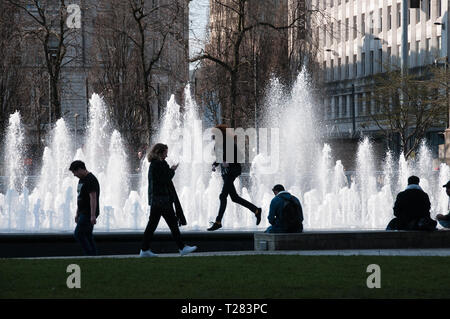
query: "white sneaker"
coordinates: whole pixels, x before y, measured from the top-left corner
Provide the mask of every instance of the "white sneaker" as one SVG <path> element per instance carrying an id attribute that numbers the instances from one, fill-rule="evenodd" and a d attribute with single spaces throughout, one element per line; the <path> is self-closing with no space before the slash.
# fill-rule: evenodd
<path id="1" fill-rule="evenodd" d="M 187 246 L 187 245 L 181 250 L 179 250 L 181 256 L 183 256 L 195 251 L 197 248 L 197 246 Z"/>
<path id="2" fill-rule="evenodd" d="M 140 252 L 139 256 L 142 257 L 156 257 L 159 255 L 154 253 L 150 250 L 151 249 L 144 251 L 140 250 Z"/>

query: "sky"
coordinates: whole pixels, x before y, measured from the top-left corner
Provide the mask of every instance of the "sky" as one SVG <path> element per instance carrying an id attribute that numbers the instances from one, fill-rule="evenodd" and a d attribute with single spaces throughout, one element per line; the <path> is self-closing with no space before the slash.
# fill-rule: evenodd
<path id="1" fill-rule="evenodd" d="M 204 45 L 204 41 L 206 36 L 206 27 L 208 23 L 209 15 L 209 0 L 192 0 L 189 7 L 190 32 L 189 53 L 191 58 L 200 52 Z M 193 66 L 190 67 L 193 68 Z"/>

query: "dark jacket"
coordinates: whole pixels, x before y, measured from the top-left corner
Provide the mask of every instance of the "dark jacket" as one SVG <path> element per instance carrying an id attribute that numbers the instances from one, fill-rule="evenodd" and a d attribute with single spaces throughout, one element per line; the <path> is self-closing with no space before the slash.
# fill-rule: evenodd
<path id="1" fill-rule="evenodd" d="M 175 171 L 171 169 L 165 160 L 152 160 L 149 167 L 148 176 L 148 201 L 149 205 L 175 205 L 175 212 L 180 225 L 187 225 L 186 220 L 178 197 L 172 180 L 175 174 Z"/>
<path id="2" fill-rule="evenodd" d="M 287 232 L 283 220 L 283 210 L 286 200 L 293 200 L 300 208 L 300 222 L 303 222 L 303 216 L 301 204 L 298 198 L 290 194 L 289 192 L 284 191 L 277 194 L 272 200 L 270 204 L 270 208 L 268 216 L 268 222 L 272 225 L 271 232 Z M 299 229 L 300 232 L 303 229 Z"/>
<path id="3" fill-rule="evenodd" d="M 398 194 L 393 208 L 394 212 L 394 216 L 396 216 L 399 229 L 406 229 L 411 222 L 418 220 L 422 218 L 430 218 L 430 209 L 431 205 L 430 203 L 429 196 L 417 185 L 413 186 L 409 185 L 407 189 L 403 191 Z"/>
<path id="4" fill-rule="evenodd" d="M 222 154 L 223 158 L 221 163 L 218 163 L 217 161 L 213 163 L 213 166 L 216 167 L 220 164 L 221 170 L 221 175 L 224 177 L 229 176 L 234 178 L 240 175 L 241 175 L 242 170 L 242 166 L 241 165 L 238 161 L 238 154 L 239 156 L 237 145 L 238 144 L 234 143 L 234 147 L 233 162 L 229 163 L 231 162 L 226 162 L 226 147 L 221 150 L 223 150 Z M 222 164 L 227 163 L 228 163 L 228 166 L 226 167 Z M 220 146 L 220 148 L 222 147 L 224 146 Z M 224 144 L 225 146 L 225 141 Z"/>

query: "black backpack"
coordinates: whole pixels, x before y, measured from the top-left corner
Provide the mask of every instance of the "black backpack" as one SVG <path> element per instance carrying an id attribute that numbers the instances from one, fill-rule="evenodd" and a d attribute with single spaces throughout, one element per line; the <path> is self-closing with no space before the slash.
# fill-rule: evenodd
<path id="1" fill-rule="evenodd" d="M 302 207 L 292 199 L 286 200 L 288 199 L 284 199 L 284 204 L 282 212 L 281 221 L 284 229 L 288 232 L 298 232 L 303 229 L 302 224 L 303 216 L 302 211 Z"/>

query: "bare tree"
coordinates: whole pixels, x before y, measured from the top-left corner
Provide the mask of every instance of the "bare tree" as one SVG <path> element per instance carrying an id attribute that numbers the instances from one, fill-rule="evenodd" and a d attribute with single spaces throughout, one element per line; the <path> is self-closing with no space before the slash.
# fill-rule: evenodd
<path id="1" fill-rule="evenodd" d="M 385 133 L 388 138 L 391 138 L 393 134 L 398 134 L 400 141 L 400 146 L 406 159 L 418 149 L 422 140 L 430 128 L 445 126 L 448 112 L 447 101 L 442 91 L 446 87 L 443 87 L 443 83 L 447 83 L 443 76 L 438 76 L 442 71 L 434 66 L 428 67 L 422 74 L 412 74 L 402 75 L 400 70 L 393 69 L 388 65 L 386 65 L 387 72 L 378 74 L 368 80 L 371 84 L 370 94 L 367 94 L 366 104 L 372 107 L 371 113 L 371 118 L 381 131 Z"/>
<path id="2" fill-rule="evenodd" d="M 167 44 L 171 36 L 175 39 L 181 39 L 184 37 L 178 33 L 176 27 L 179 24 L 184 22 L 183 18 L 187 1 L 172 1 L 159 5 L 159 1 L 154 1 L 151 8 L 145 5 L 145 0 L 128 0 L 138 31 L 136 35 L 129 35 L 131 39 L 138 49 L 140 59 L 144 93 L 145 111 L 147 115 L 149 126 L 152 122 L 152 107 L 151 99 L 153 95 L 158 99 L 159 92 L 153 81 L 153 74 L 156 68 L 161 61 L 164 49 L 167 49 Z M 154 41 L 151 45 L 149 42 L 149 34 Z M 149 50 L 150 46 L 153 49 Z"/>
<path id="3" fill-rule="evenodd" d="M 186 16 L 186 9 L 187 1 L 181 0 L 174 1 L 114 0 L 99 2 L 100 9 L 95 24 L 93 56 L 98 57 L 90 76 L 93 80 L 95 89 L 102 92 L 107 99 L 112 117 L 129 144 L 134 148 L 149 142 L 155 120 L 154 115 L 156 106 L 159 112 L 166 92 L 163 87 L 168 84 L 186 82 L 187 78 L 183 65 L 187 66 L 187 47 L 184 42 L 187 38 L 183 33 L 183 20 Z"/>
<path id="4" fill-rule="evenodd" d="M 23 18 L 24 29 L 23 27 L 24 36 L 31 48 L 35 48 L 40 51 L 42 57 L 43 56 L 44 62 L 50 83 L 50 99 L 51 107 L 54 111 L 54 115 L 53 120 L 61 117 L 61 101 L 60 94 L 61 86 L 60 84 L 62 68 L 75 60 L 76 54 L 72 55 L 68 52 L 77 52 L 77 48 L 79 44 L 76 40 L 76 29 L 68 27 L 66 22 L 69 15 L 68 9 L 68 5 L 65 0 L 5 0 L 9 3 L 19 9 Z"/>
<path id="5" fill-rule="evenodd" d="M 255 63 L 265 63 L 264 58 L 272 58 L 281 56 L 283 60 L 288 61 L 287 47 L 285 54 L 264 55 L 264 50 L 273 49 L 280 49 L 280 42 L 271 41 L 267 46 L 263 47 L 264 41 L 268 37 L 284 39 L 287 46 L 287 34 L 288 30 L 297 26 L 299 20 L 305 17 L 296 11 L 300 10 L 312 10 L 303 6 L 300 0 L 288 9 L 293 11 L 291 20 L 287 22 L 288 8 L 279 3 L 276 7 L 268 6 L 267 1 L 233 0 L 211 0 L 211 12 L 219 12 L 216 19 L 212 21 L 209 42 L 202 52 L 190 59 L 191 62 L 206 60 L 223 69 L 227 87 L 218 88 L 218 91 L 228 90 L 229 100 L 221 100 L 222 106 L 222 121 L 230 122 L 231 126 L 236 126 L 236 114 L 239 109 L 238 100 L 240 95 L 259 95 L 252 84 L 256 83 L 257 74 L 254 70 Z M 274 21 L 269 18 L 279 14 L 282 19 Z M 277 61 L 275 70 L 283 69 Z M 279 9 L 281 13 L 274 13 Z M 289 62 L 285 62 L 287 69 Z"/>
<path id="6" fill-rule="evenodd" d="M 0 135 L 6 127 L 8 117 L 21 103 L 22 74 L 20 69 L 22 62 L 20 54 L 22 48 L 22 44 L 20 40 L 20 33 L 19 24 L 17 21 L 17 10 L 8 3 L 1 2 L 0 5 Z"/>

